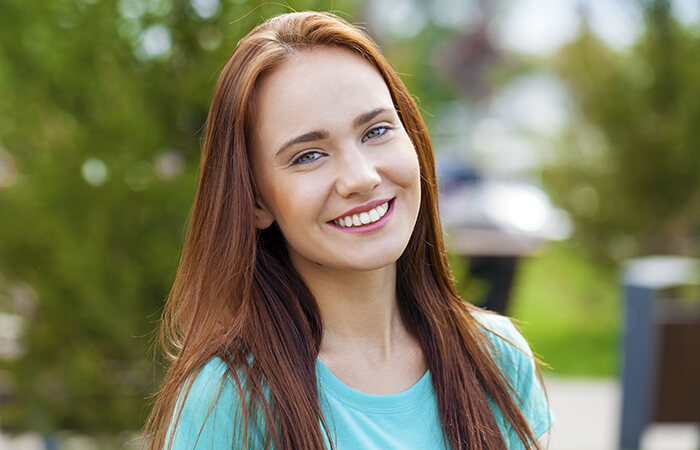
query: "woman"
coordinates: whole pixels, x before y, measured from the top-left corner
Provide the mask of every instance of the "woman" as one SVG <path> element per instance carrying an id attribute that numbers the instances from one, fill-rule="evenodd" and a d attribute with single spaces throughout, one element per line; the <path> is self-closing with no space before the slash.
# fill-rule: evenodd
<path id="1" fill-rule="evenodd" d="M 164 315 L 163 336 L 173 360 L 146 427 L 149 448 L 266 448 L 289 449 L 354 448 L 513 448 L 538 446 L 536 439 L 550 427 L 551 417 L 528 345 L 507 319 L 483 312 L 460 299 L 450 276 L 439 223 L 433 154 L 427 130 L 408 91 L 366 34 L 331 14 L 307 12 L 281 15 L 259 26 L 239 42 L 219 79 L 207 123 L 199 184 L 183 256 Z"/>

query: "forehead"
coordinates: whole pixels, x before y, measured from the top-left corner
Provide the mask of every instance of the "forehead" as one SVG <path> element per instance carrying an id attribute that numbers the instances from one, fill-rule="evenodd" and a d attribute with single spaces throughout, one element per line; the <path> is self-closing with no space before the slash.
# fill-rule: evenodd
<path id="1" fill-rule="evenodd" d="M 381 107 L 393 109 L 393 102 L 388 88 L 378 70 L 364 58 L 348 50 L 333 48 L 321 47 L 303 51 L 292 56 L 280 66 L 264 77 L 257 88 L 254 127 L 257 141 L 274 146 L 286 137 L 320 129 L 332 131 L 348 126 L 357 115 Z"/>

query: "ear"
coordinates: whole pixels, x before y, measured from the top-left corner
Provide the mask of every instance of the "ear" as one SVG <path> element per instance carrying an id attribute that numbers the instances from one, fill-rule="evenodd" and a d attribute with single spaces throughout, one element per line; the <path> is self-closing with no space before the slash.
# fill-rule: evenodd
<path id="1" fill-rule="evenodd" d="M 265 229 L 272 225 L 274 221 L 274 217 L 264 205 L 258 200 L 256 202 L 254 216 L 255 214 L 255 225 L 257 229 Z"/>

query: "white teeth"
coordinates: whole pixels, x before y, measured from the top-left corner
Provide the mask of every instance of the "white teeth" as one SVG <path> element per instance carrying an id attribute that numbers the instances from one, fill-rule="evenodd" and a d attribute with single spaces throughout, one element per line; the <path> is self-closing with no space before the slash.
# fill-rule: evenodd
<path id="1" fill-rule="evenodd" d="M 367 224 L 376 222 L 384 216 L 388 210 L 388 201 L 383 204 L 378 206 L 368 211 L 341 218 L 335 220 L 334 223 L 342 227 L 348 227 L 365 225 Z"/>

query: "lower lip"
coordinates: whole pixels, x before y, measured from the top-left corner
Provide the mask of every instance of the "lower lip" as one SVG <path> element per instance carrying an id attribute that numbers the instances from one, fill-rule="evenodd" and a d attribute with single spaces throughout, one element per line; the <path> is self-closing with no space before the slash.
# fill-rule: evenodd
<path id="1" fill-rule="evenodd" d="M 333 222 L 328 222 L 329 225 L 339 230 L 350 233 L 357 234 L 363 234 L 372 232 L 381 229 L 388 222 L 390 217 L 393 213 L 395 198 L 389 201 L 388 210 L 384 216 L 377 221 L 366 225 L 358 226 L 346 227 L 342 227 L 338 225 Z"/>

